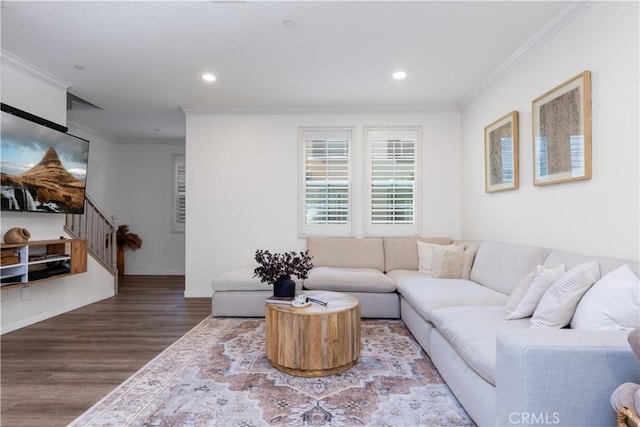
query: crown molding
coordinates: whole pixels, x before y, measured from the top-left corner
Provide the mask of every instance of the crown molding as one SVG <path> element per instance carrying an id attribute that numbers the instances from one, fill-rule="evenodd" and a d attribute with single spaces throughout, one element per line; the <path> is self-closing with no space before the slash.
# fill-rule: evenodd
<path id="1" fill-rule="evenodd" d="M 0 52 L 0 60 L 2 64 L 14 69 L 52 86 L 66 91 L 71 85 L 63 80 L 27 62 L 7 51 L 2 49 Z"/>
<path id="2" fill-rule="evenodd" d="M 383 106 L 371 107 L 263 107 L 212 108 L 186 107 L 181 107 L 181 109 L 186 116 L 207 115 L 241 115 L 245 114 L 249 115 L 253 114 L 258 115 L 286 115 L 331 114 L 404 114 L 427 113 L 449 113 L 453 112 L 458 113 L 460 109 L 455 105 L 447 105 L 445 106 L 428 106 L 406 107 L 387 107 Z"/>
<path id="3" fill-rule="evenodd" d="M 119 142 L 119 144 L 124 145 L 166 145 L 185 146 L 186 142 L 186 139 L 176 138 L 141 138 L 137 139 L 124 139 Z M 185 154 L 183 153 L 176 153 L 179 154 Z"/>
<path id="4" fill-rule="evenodd" d="M 92 136 L 101 138 L 109 141 L 113 143 L 119 144 L 121 142 L 112 136 L 102 132 L 77 123 L 72 121 L 67 121 L 67 126 L 69 129 L 69 133 L 70 133 L 76 136 L 72 131 L 80 131 L 91 135 Z"/>
<path id="5" fill-rule="evenodd" d="M 592 5 L 593 1 L 572 1 L 563 9 L 542 27 L 504 62 L 477 85 L 460 100 L 458 104 L 460 111 L 469 106 L 472 102 L 485 92 L 489 87 L 506 75 L 526 58 L 534 52 L 546 41 L 587 8 Z"/>

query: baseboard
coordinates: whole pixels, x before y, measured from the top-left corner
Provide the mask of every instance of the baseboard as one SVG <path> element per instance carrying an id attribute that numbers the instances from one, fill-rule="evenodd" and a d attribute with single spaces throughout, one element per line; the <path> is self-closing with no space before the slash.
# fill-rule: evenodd
<path id="1" fill-rule="evenodd" d="M 185 298 L 211 298 L 212 294 L 212 290 L 206 291 L 195 291 L 185 290 L 184 295 Z"/>
<path id="2" fill-rule="evenodd" d="M 110 292 L 93 296 L 85 300 L 80 301 L 72 305 L 67 305 L 35 315 L 7 324 L 2 323 L 0 334 L 8 333 L 36 323 L 76 309 L 96 302 L 114 296 L 113 289 Z"/>
<path id="3" fill-rule="evenodd" d="M 125 268 L 125 275 L 130 276 L 184 276 L 186 271 L 182 270 L 131 270 Z"/>

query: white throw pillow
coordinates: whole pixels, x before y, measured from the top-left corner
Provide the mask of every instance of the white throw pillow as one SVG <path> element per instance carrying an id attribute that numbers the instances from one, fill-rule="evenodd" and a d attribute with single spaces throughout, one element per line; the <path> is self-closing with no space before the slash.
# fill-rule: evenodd
<path id="1" fill-rule="evenodd" d="M 422 242 L 418 240 L 417 242 L 418 260 L 418 271 L 425 273 L 431 273 L 432 255 L 432 248 L 433 244 Z"/>
<path id="2" fill-rule="evenodd" d="M 578 329 L 587 329 L 630 330 L 640 326 L 640 280 L 626 263 L 607 274 L 588 290 L 578 305 L 571 323 L 571 328 Z"/>
<path id="3" fill-rule="evenodd" d="M 505 310 L 505 319 L 510 320 L 518 319 L 532 316 L 536 309 L 542 297 L 549 288 L 566 270 L 564 265 L 548 268 L 539 264 L 535 269 L 524 278 L 510 297 Z"/>
<path id="4" fill-rule="evenodd" d="M 544 328 L 562 328 L 566 326 L 570 323 L 576 308 L 582 297 L 587 291 L 600 277 L 598 262 L 594 260 L 589 262 L 579 265 L 571 269 L 558 278 L 544 294 L 532 316 L 530 327 L 537 329 Z"/>
<path id="5" fill-rule="evenodd" d="M 536 276 L 537 267 L 532 270 L 523 278 L 510 295 L 505 308 L 505 314 L 504 318 L 507 320 L 512 320 L 513 318 L 511 316 L 515 309 L 519 304 L 522 300 L 530 288 L 532 283 Z"/>

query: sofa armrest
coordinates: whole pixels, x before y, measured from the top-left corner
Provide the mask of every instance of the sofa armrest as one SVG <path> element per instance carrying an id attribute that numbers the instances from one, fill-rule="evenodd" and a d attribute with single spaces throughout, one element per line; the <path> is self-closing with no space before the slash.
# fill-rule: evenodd
<path id="1" fill-rule="evenodd" d="M 622 382 L 640 382 L 640 364 L 627 342 L 628 331 L 597 331 L 562 329 L 528 330 L 518 329 L 499 332 L 497 338 L 496 371 L 496 381 L 498 404 L 498 418 L 500 426 L 521 425 L 541 425 L 593 426 L 616 425 L 616 414 L 610 404 L 610 395 Z"/>

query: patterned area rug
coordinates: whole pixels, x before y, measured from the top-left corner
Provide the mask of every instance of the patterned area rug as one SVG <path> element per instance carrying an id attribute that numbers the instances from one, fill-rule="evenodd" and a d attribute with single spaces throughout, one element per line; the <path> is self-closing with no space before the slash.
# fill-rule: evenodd
<path id="1" fill-rule="evenodd" d="M 209 317 L 194 328 L 72 423 L 73 427 L 100 426 L 233 426 L 244 427 L 267 426 L 469 426 L 474 424 L 456 400 L 428 358 L 400 320 L 362 320 L 362 351 L 355 367 L 344 373 L 327 377 L 307 378 L 291 376 L 272 368 L 264 353 L 264 319 L 222 319 Z"/>

